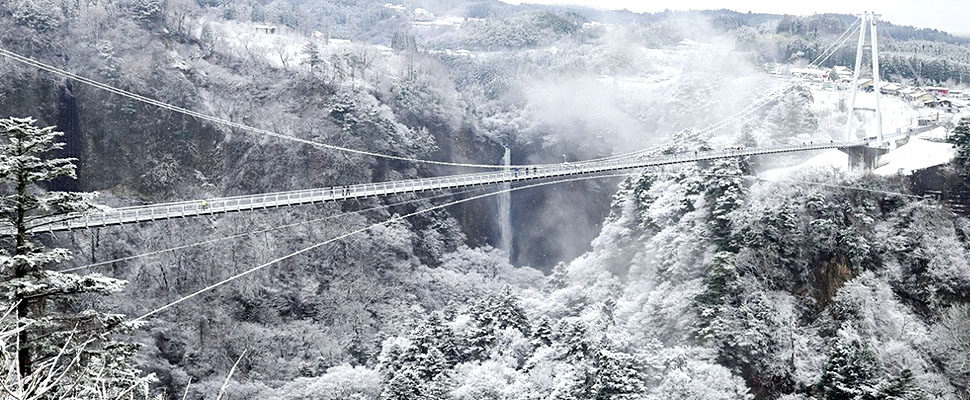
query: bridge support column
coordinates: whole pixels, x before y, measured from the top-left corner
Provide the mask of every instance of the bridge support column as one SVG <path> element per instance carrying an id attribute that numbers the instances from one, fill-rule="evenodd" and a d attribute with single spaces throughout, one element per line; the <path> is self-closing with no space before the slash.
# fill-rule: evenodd
<path id="1" fill-rule="evenodd" d="M 852 171 L 870 172 L 878 167 L 879 156 L 888 153 L 889 149 L 868 147 L 852 147 L 838 149 L 849 156 L 849 169 Z"/>

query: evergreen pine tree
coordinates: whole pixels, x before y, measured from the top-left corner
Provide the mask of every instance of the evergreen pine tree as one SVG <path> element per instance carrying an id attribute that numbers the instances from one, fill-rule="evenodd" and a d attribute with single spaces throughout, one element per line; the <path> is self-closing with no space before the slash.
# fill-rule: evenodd
<path id="1" fill-rule="evenodd" d="M 507 285 L 502 290 L 495 300 L 494 305 L 493 316 L 497 329 L 513 328 L 528 336 L 531 330 L 527 314 L 520 303 L 518 297 L 513 294 L 511 287 Z"/>
<path id="2" fill-rule="evenodd" d="M 401 357 L 402 362 L 412 364 L 419 375 L 424 381 L 429 381 L 458 361 L 459 353 L 454 341 L 454 337 L 449 327 L 444 326 L 439 313 L 434 312 L 420 325 L 412 331 L 409 337 L 411 344 L 404 352 Z"/>
<path id="3" fill-rule="evenodd" d="M 415 371 L 408 369 L 397 372 L 384 386 L 380 395 L 380 400 L 412 400 L 421 398 L 421 381 Z"/>
<path id="4" fill-rule="evenodd" d="M 744 123 L 740 129 L 738 136 L 737 143 L 747 148 L 756 148 L 758 145 L 757 140 L 753 133 L 754 129 L 751 123 Z"/>
<path id="5" fill-rule="evenodd" d="M 0 187 L 9 190 L 0 196 L 0 219 L 6 222 L 4 248 L 0 250 L 0 292 L 17 305 L 17 316 L 24 330 L 18 337 L 18 369 L 23 376 L 44 372 L 34 369 L 35 362 L 51 359 L 64 349 L 70 354 L 81 354 L 78 367 L 69 372 L 79 384 L 71 394 L 84 399 L 84 387 L 97 387 L 115 396 L 147 380 L 131 364 L 131 358 L 137 349 L 136 345 L 115 341 L 112 336 L 127 333 L 133 327 L 125 323 L 122 315 L 102 313 L 91 309 L 67 312 L 67 307 L 78 307 L 71 301 L 80 296 L 90 294 L 106 295 L 120 291 L 127 282 L 98 275 L 81 276 L 49 270 L 48 266 L 67 260 L 71 257 L 66 249 L 47 249 L 36 240 L 34 229 L 43 218 L 91 208 L 90 196 L 78 193 L 46 192 L 39 187 L 59 177 L 75 178 L 74 159 L 44 157 L 63 148 L 64 144 L 55 140 L 64 134 L 50 127 L 38 128 L 32 118 L 0 118 Z"/>
<path id="6" fill-rule="evenodd" d="M 380 360 L 379 368 L 383 376 L 384 382 L 381 399 L 444 399 L 447 391 L 447 372 L 458 360 L 459 354 L 451 329 L 444 325 L 439 313 L 435 312 L 408 334 L 409 343 L 404 349 L 394 346 L 386 350 Z"/>
<path id="7" fill-rule="evenodd" d="M 739 275 L 734 265 L 735 253 L 721 251 L 714 254 L 706 269 L 704 277 L 704 290 L 696 297 L 695 302 L 699 316 L 699 324 L 697 333 L 699 337 L 716 345 L 722 359 L 731 359 L 735 357 L 725 357 L 725 351 L 731 352 L 725 347 L 731 347 L 724 342 L 732 342 L 730 338 L 736 325 L 732 319 L 736 317 L 733 312 L 740 301 L 740 294 Z"/>
<path id="8" fill-rule="evenodd" d="M 881 374 L 881 367 L 873 352 L 857 339 L 838 338 L 830 354 L 817 388 L 823 399 L 828 400 L 854 400 L 862 398 L 867 393 L 871 393 L 874 385 Z"/>
<path id="9" fill-rule="evenodd" d="M 551 274 L 545 286 L 545 292 L 549 293 L 553 291 L 565 288 L 567 284 L 568 274 L 565 262 L 560 262 L 555 266 L 553 268 Z"/>
<path id="10" fill-rule="evenodd" d="M 711 333 L 706 329 L 714 324 L 713 320 L 719 316 L 721 307 L 735 305 L 740 288 L 738 282 L 739 276 L 734 264 L 736 254 L 729 252 L 716 252 L 707 267 L 704 279 L 704 291 L 697 297 L 696 301 L 700 309 L 702 325 L 701 330 L 701 336 L 706 336 Z"/>
<path id="11" fill-rule="evenodd" d="M 592 347 L 587 336 L 587 327 L 582 321 L 572 321 L 564 320 L 558 325 L 555 339 L 560 351 L 560 358 L 574 363 L 583 361 L 590 358 Z"/>
<path id="12" fill-rule="evenodd" d="M 469 358 L 479 359 L 488 353 L 497 340 L 497 331 L 506 328 L 512 328 L 518 330 L 524 335 L 528 336 L 531 330 L 528 318 L 518 299 L 512 292 L 511 287 L 507 286 L 497 295 L 489 295 L 477 302 L 469 309 L 472 325 L 466 338 L 466 353 Z"/>
<path id="13" fill-rule="evenodd" d="M 532 333 L 532 338 L 531 342 L 534 347 L 548 346 L 552 344 L 552 339 L 553 335 L 551 322 L 547 317 L 543 316 L 538 319 L 534 326 Z"/>
<path id="14" fill-rule="evenodd" d="M 915 383 L 912 371 L 908 369 L 904 369 L 899 376 L 891 376 L 887 377 L 868 393 L 862 396 L 862 400 L 923 400 L 928 398 L 927 394 Z"/>
<path id="15" fill-rule="evenodd" d="M 961 176 L 965 178 L 970 178 L 970 117 L 963 117 L 960 121 L 949 137 L 949 142 L 953 144 L 956 151 L 954 162 Z"/>
<path id="16" fill-rule="evenodd" d="M 815 132 L 818 126 L 818 119 L 810 108 L 813 100 L 809 89 L 797 86 L 789 92 L 783 95 L 773 107 L 769 110 L 766 123 L 774 139 L 780 142 L 786 142 L 799 134 L 809 134 Z"/>
<path id="17" fill-rule="evenodd" d="M 645 390 L 644 378 L 637 365 L 633 356 L 612 350 L 612 344 L 604 337 L 597 346 L 592 358 L 590 367 L 587 371 L 589 375 L 589 393 L 586 398 L 598 400 L 614 400 L 639 398 Z"/>
<path id="18" fill-rule="evenodd" d="M 309 42 L 303 46 L 302 53 L 304 54 L 305 58 L 302 63 L 308 66 L 311 73 L 314 72 L 314 68 L 319 65 L 323 62 L 320 52 L 317 46 L 313 42 Z"/>
<path id="19" fill-rule="evenodd" d="M 711 204 L 710 225 L 712 233 L 712 239 L 718 246 L 720 250 L 734 252 L 739 251 L 739 243 L 732 233 L 733 225 L 729 214 L 742 207 L 747 191 L 744 175 L 750 174 L 750 170 L 747 159 L 723 159 L 715 161 L 711 173 L 711 177 L 707 185 L 706 196 Z"/>

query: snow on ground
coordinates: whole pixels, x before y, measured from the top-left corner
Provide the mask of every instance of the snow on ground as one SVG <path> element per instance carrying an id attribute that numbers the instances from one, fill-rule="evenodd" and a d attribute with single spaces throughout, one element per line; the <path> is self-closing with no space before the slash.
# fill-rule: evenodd
<path id="1" fill-rule="evenodd" d="M 955 155 L 955 151 L 950 144 L 933 142 L 917 138 L 911 138 L 906 144 L 880 157 L 879 162 L 880 166 L 872 172 L 880 176 L 909 175 L 915 171 L 945 164 L 951 161 Z M 799 164 L 787 167 L 772 169 L 761 172 L 758 176 L 767 179 L 782 179 L 795 173 L 817 168 L 834 169 L 848 171 L 848 156 L 840 151 L 833 149 L 823 151 Z"/>
<path id="2" fill-rule="evenodd" d="M 366 44 L 343 39 L 326 39 L 325 35 L 319 32 L 315 32 L 309 37 L 279 26 L 276 27 L 276 33 L 268 33 L 257 30 L 253 24 L 230 21 L 207 21 L 214 31 L 221 32 L 222 45 L 238 53 L 249 53 L 262 57 L 276 67 L 301 68 L 303 62 L 306 57 L 303 50 L 307 43 L 316 44 L 321 53 L 322 58 L 326 60 L 328 54 L 343 51 L 355 46 L 365 46 L 375 53 L 389 57 L 393 56 L 393 50 L 387 46 Z"/>
<path id="3" fill-rule="evenodd" d="M 955 152 L 951 144 L 933 142 L 917 138 L 911 138 L 906 144 L 880 157 L 880 162 L 885 164 L 877 169 L 873 173 L 883 176 L 889 176 L 898 174 L 908 175 L 917 170 L 924 169 L 948 163 L 954 158 Z"/>
<path id="4" fill-rule="evenodd" d="M 906 132 L 909 128 L 917 126 L 919 113 L 914 107 L 899 97 L 883 95 L 880 98 L 880 104 L 882 112 L 883 126 L 883 131 L 885 135 L 889 135 Z M 859 93 L 857 96 L 857 107 L 870 108 L 875 108 L 875 93 Z M 875 136 L 875 122 L 874 113 L 864 111 L 859 113 L 865 117 L 866 137 Z"/>
<path id="5" fill-rule="evenodd" d="M 596 80 L 604 84 L 616 87 L 626 91 L 633 91 L 654 90 L 662 88 L 670 85 L 676 81 L 677 76 L 666 71 L 656 75 L 633 76 L 600 75 L 595 77 Z"/>
<path id="6" fill-rule="evenodd" d="M 446 15 L 437 17 L 430 21 L 413 21 L 412 25 L 416 27 L 438 27 L 447 26 L 460 27 L 466 20 L 466 18 L 457 16 Z"/>
<path id="7" fill-rule="evenodd" d="M 917 136 L 919 139 L 932 140 L 936 140 L 941 141 L 947 139 L 947 129 L 944 127 L 937 127 L 932 130 L 918 134 Z"/>
<path id="8" fill-rule="evenodd" d="M 798 172 L 804 171 L 808 169 L 821 168 L 842 170 L 844 171 L 848 170 L 848 165 L 849 159 L 847 154 L 835 149 L 825 150 L 799 164 L 787 167 L 772 169 L 761 172 L 758 176 L 769 180 L 783 178 Z"/>

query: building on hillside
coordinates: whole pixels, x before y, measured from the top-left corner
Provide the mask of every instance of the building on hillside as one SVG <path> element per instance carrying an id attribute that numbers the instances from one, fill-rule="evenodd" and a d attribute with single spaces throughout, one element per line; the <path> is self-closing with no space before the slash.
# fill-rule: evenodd
<path id="1" fill-rule="evenodd" d="M 948 88 L 944 87 L 925 87 L 924 90 L 935 95 L 945 96 L 949 94 L 950 90 Z"/>
<path id="2" fill-rule="evenodd" d="M 414 20 L 417 22 L 432 22 L 436 19 L 434 14 L 429 11 L 422 8 L 418 8 L 414 10 Z"/>
<path id="3" fill-rule="evenodd" d="M 254 27 L 257 32 L 268 34 L 274 34 L 277 32 L 277 28 L 275 26 L 267 25 L 255 25 Z"/>
<path id="4" fill-rule="evenodd" d="M 871 79 L 867 79 L 863 80 L 860 80 L 858 84 L 859 88 L 860 89 L 864 91 L 869 92 L 873 90 L 873 80 Z"/>
<path id="5" fill-rule="evenodd" d="M 900 96 L 907 100 L 913 100 L 921 94 L 921 92 L 914 88 L 906 86 L 899 90 L 899 96 Z"/>
<path id="6" fill-rule="evenodd" d="M 830 72 L 829 70 L 814 68 L 790 68 L 789 72 L 793 77 L 811 80 L 816 81 L 821 81 L 826 80 L 830 77 Z"/>
<path id="7" fill-rule="evenodd" d="M 960 112 L 968 107 L 967 103 L 961 100 L 952 98 L 940 98 L 937 102 L 937 107 L 941 109 L 947 113 L 955 114 Z"/>
<path id="8" fill-rule="evenodd" d="M 764 69 L 767 73 L 778 76 L 783 75 L 783 68 L 781 64 L 772 62 L 764 63 Z"/>
<path id="9" fill-rule="evenodd" d="M 847 82 L 851 82 L 854 75 L 853 71 L 851 68 L 844 66 L 835 66 L 833 68 L 834 76 L 840 81 Z"/>
<path id="10" fill-rule="evenodd" d="M 935 95 L 928 93 L 923 92 L 916 96 L 913 100 L 918 103 L 924 105 L 934 103 L 937 99 Z"/>
<path id="11" fill-rule="evenodd" d="M 881 84 L 880 91 L 882 94 L 891 95 L 899 95 L 903 87 L 902 85 L 895 83 L 886 82 Z"/>
<path id="12" fill-rule="evenodd" d="M 935 126 L 940 124 L 940 111 L 935 109 L 923 108 L 918 111 L 919 113 L 917 121 L 919 127 L 928 126 Z"/>

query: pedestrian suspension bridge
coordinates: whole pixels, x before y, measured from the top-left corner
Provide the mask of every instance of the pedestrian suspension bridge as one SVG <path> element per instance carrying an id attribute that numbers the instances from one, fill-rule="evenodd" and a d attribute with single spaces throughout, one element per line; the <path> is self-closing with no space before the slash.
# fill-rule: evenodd
<path id="1" fill-rule="evenodd" d="M 907 137 L 883 137 L 878 88 L 875 111 L 876 135 L 860 139 L 854 125 L 856 112 L 869 110 L 856 106 L 857 84 L 862 67 L 862 53 L 866 47 L 872 52 L 872 73 L 877 89 L 879 84 L 876 22 L 878 15 L 865 12 L 809 65 L 819 67 L 858 30 L 859 35 L 847 130 L 843 141 L 825 140 L 791 145 L 755 148 L 734 148 L 674 153 L 660 153 L 643 150 L 601 159 L 559 164 L 525 165 L 512 166 L 504 165 L 467 164 L 416 159 L 349 148 L 295 137 L 243 124 L 163 102 L 99 82 L 1 48 L 0 56 L 65 78 L 139 102 L 201 120 L 252 133 L 319 148 L 366 156 L 418 163 L 463 167 L 486 168 L 494 172 L 487 172 L 340 186 L 117 208 L 102 208 L 91 211 L 52 216 L 32 221 L 29 230 L 34 233 L 68 231 L 282 207 L 433 191 L 438 191 L 539 180 L 544 182 L 529 184 L 515 189 L 586 179 L 624 176 L 615 172 L 729 158 L 836 149 L 848 153 L 851 167 L 871 170 L 879 156 L 892 150 Z M 368 230 L 374 227 L 459 203 L 513 190 L 505 189 L 419 210 L 407 215 L 395 216 L 370 226 L 344 233 L 267 262 L 242 271 L 179 298 L 129 321 L 140 321 L 232 281 L 269 267 L 289 258 Z M 782 88 L 762 97 L 735 114 L 699 131 L 709 135 L 738 122 L 781 97 L 787 88 Z M 63 272 L 80 270 L 241 236 L 235 235 L 113 260 L 104 261 L 68 269 Z M 871 34 L 871 46 L 864 46 L 867 29 Z"/>
<path id="2" fill-rule="evenodd" d="M 566 177 L 603 175 L 610 172 L 737 157 L 836 149 L 847 153 L 853 167 L 871 169 L 877 158 L 891 150 L 900 138 L 883 138 L 879 105 L 879 91 L 876 89 L 876 136 L 858 140 L 854 125 L 855 121 L 857 85 L 853 84 L 846 137 L 843 141 L 813 142 L 782 146 L 758 148 L 738 148 L 655 155 L 642 151 L 608 158 L 570 163 L 514 166 L 459 164 L 426 160 L 414 160 L 310 141 L 255 128 L 165 103 L 98 82 L 0 48 L 0 55 L 31 66 L 113 93 L 165 109 L 230 127 L 328 149 L 384 158 L 457 166 L 488 167 L 499 171 L 329 187 L 116 208 L 102 208 L 97 210 L 54 216 L 35 220 L 29 228 L 33 232 L 58 232 L 236 212 L 374 197 L 530 181 L 562 179 Z M 859 31 L 855 76 L 857 82 L 862 66 L 862 54 L 865 48 L 871 49 L 873 56 L 872 72 L 875 82 L 879 83 L 876 37 L 876 14 L 864 13 L 810 65 L 820 65 L 850 38 L 855 31 Z M 783 88 L 764 99 L 757 101 L 741 112 L 750 114 L 784 94 Z M 736 115 L 709 128 L 710 133 L 729 124 Z M 864 46 L 867 27 L 872 36 L 870 46 Z"/>
<path id="3" fill-rule="evenodd" d="M 526 166 L 505 169 L 501 171 L 340 186 L 169 203 L 111 209 L 71 214 L 38 220 L 33 231 L 64 231 L 208 215 L 354 199 L 469 187 L 573 176 L 590 175 L 609 172 L 739 157 L 833 149 L 854 152 L 871 148 L 875 140 L 862 140 L 816 143 L 758 148 L 738 148 L 670 154 L 651 157 L 635 156 L 600 161 Z"/>

